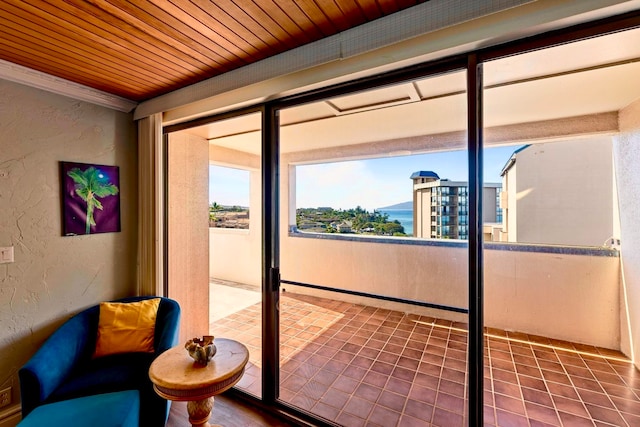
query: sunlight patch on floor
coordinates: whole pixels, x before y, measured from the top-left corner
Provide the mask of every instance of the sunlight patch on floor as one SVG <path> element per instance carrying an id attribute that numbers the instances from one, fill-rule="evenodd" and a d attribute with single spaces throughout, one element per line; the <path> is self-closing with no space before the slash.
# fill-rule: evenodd
<path id="1" fill-rule="evenodd" d="M 253 291 L 214 283 L 210 283 L 210 322 L 214 322 L 244 309 L 257 303 L 261 302 L 262 296 L 260 292 Z"/>

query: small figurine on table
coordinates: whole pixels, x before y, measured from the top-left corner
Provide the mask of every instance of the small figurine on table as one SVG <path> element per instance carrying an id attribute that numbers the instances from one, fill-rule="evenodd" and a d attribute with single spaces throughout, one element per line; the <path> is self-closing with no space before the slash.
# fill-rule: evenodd
<path id="1" fill-rule="evenodd" d="M 205 335 L 201 339 L 197 337 L 189 340 L 185 344 L 185 348 L 193 359 L 200 364 L 206 366 L 215 354 L 217 350 L 213 343 L 214 339 L 214 336 L 209 336 Z"/>

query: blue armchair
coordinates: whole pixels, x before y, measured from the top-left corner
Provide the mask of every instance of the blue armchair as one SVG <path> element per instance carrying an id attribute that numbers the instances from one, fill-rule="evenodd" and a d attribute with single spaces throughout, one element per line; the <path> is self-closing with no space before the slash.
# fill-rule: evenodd
<path id="1" fill-rule="evenodd" d="M 154 353 L 136 353 L 118 354 L 95 358 L 91 358 L 95 348 L 99 317 L 99 305 L 91 307 L 75 315 L 54 332 L 29 361 L 19 371 L 22 411 L 23 418 L 37 407 L 44 404 L 85 396 L 125 390 L 138 390 L 140 395 L 140 425 L 158 427 L 166 425 L 170 402 L 156 395 L 148 375 L 148 370 L 151 363 L 158 355 L 177 344 L 180 308 L 176 301 L 166 298 L 161 298 L 157 314 L 154 335 Z M 133 302 L 156 297 L 133 297 L 118 300 L 115 302 Z"/>

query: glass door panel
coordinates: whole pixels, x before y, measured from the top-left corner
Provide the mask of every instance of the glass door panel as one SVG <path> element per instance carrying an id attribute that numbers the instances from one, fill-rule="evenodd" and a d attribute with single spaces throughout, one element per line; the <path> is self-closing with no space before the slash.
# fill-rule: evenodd
<path id="1" fill-rule="evenodd" d="M 236 387 L 261 398 L 262 304 L 262 259 L 261 255 L 262 229 L 261 164 L 261 113 L 254 113 L 217 121 L 178 132 L 169 137 L 169 154 L 173 153 L 172 140 L 185 140 L 189 147 L 198 146 L 198 152 L 189 154 L 176 168 L 191 174 L 196 163 L 202 181 L 196 189 L 187 184 L 179 188 L 183 193 L 170 198 L 170 221 L 188 218 L 205 223 L 196 236 L 184 236 L 179 229 L 170 233 L 170 269 L 181 272 L 185 263 L 197 258 L 202 265 L 197 289 L 190 289 L 185 297 L 192 298 L 197 293 L 198 311 L 193 313 L 183 313 L 183 318 L 197 318 L 198 330 L 192 329 L 191 334 L 201 335 L 206 334 L 234 339 L 246 345 L 250 353 L 250 359 L 243 377 Z M 172 279 L 170 275 L 169 289 L 179 289 L 188 286 L 182 277 Z M 196 191 L 198 199 L 198 211 L 185 212 L 185 205 L 189 206 Z M 184 252 L 179 261 L 171 261 L 177 252 Z M 198 247 L 191 245 L 197 239 Z"/>
<path id="2" fill-rule="evenodd" d="M 640 70 L 638 59 L 640 30 L 636 29 L 502 58 L 484 64 L 485 186 L 497 191 L 485 194 L 484 209 L 495 207 L 499 215 L 484 218 L 485 254 L 485 317 L 488 362 L 485 368 L 485 422 L 498 424 L 542 422 L 555 425 L 592 424 L 593 411 L 568 414 L 563 411 L 564 396 L 599 392 L 604 400 L 610 400 L 598 379 L 616 363 L 625 362 L 625 356 L 621 352 L 630 336 L 626 321 L 625 285 L 620 282 L 620 227 L 616 184 L 617 162 L 614 153 L 620 117 L 640 98 L 640 88 L 635 78 Z M 593 366 L 586 387 L 582 367 Z M 609 416 L 622 422 L 624 416 L 614 409 Z"/>
<path id="3" fill-rule="evenodd" d="M 454 426 L 464 425 L 467 352 L 468 259 L 468 200 L 466 134 L 466 72 L 459 71 L 297 106 L 281 111 L 281 221 L 280 372 L 279 399 L 317 416 L 345 425 L 393 425 L 419 423 Z"/>

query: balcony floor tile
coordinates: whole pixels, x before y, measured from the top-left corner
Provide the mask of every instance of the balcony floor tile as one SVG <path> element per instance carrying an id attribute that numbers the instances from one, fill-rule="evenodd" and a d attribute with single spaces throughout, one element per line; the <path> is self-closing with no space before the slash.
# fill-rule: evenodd
<path id="1" fill-rule="evenodd" d="M 281 294 L 281 343 L 280 356 L 281 376 L 280 399 L 345 426 L 466 426 L 466 368 L 467 324 L 287 292 Z M 618 351 L 556 340 L 524 333 L 487 328 L 485 338 L 485 389 L 484 402 L 485 426 L 634 426 L 640 424 L 640 372 Z M 239 385 L 241 389 L 259 395 L 261 361 L 260 304 L 255 304 L 211 323 L 211 334 L 238 339 L 250 348 L 250 369 Z"/>

